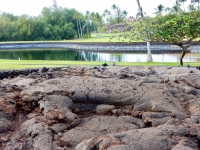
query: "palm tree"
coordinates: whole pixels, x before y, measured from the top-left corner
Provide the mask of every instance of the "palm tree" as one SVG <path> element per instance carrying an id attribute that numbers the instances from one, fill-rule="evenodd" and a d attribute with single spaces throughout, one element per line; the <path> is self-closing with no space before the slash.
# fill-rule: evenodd
<path id="1" fill-rule="evenodd" d="M 178 6 L 173 6 L 171 12 L 172 13 L 178 14 L 179 10 Z"/>
<path id="2" fill-rule="evenodd" d="M 193 11 L 197 9 L 196 8 L 193 4 L 189 4 L 188 9 L 189 11 Z"/>
<path id="3" fill-rule="evenodd" d="M 118 7 L 117 5 L 113 4 L 111 8 L 115 13 L 116 16 L 116 11 Z"/>
<path id="4" fill-rule="evenodd" d="M 200 8 L 199 3 L 200 5 L 200 0 L 191 0 L 191 3 L 198 3 L 198 11 Z"/>
<path id="5" fill-rule="evenodd" d="M 185 12 L 184 2 L 188 1 L 186 0 L 180 0 L 178 1 L 183 3 L 183 6 Z"/>
<path id="6" fill-rule="evenodd" d="M 106 16 L 111 14 L 111 12 L 107 9 L 106 8 L 103 12 L 104 15 Z"/>
<path id="7" fill-rule="evenodd" d="M 162 16 L 163 14 L 163 10 L 164 12 L 165 6 L 161 4 L 156 7 L 158 8 L 155 8 L 156 12 L 154 14 Z"/>
<path id="8" fill-rule="evenodd" d="M 143 13 L 142 6 L 141 8 L 140 1 L 138 0 L 136 0 L 138 5 L 138 10 L 139 8 L 140 15 L 142 19 L 144 18 Z"/>
<path id="9" fill-rule="evenodd" d="M 177 13 L 183 10 L 181 8 L 180 0 L 176 0 L 175 3 L 174 7 L 175 9 L 176 14 Z"/>
<path id="10" fill-rule="evenodd" d="M 123 12 L 122 10 L 120 17 L 121 15 L 120 20 L 122 23 L 126 17 L 128 14 L 128 13 L 125 9 Z"/>
<path id="11" fill-rule="evenodd" d="M 88 27 L 88 24 L 90 16 L 90 12 L 88 11 L 86 11 L 86 19 L 87 31 L 87 35 L 89 39 Z"/>
<path id="12" fill-rule="evenodd" d="M 78 37 L 81 38 L 80 36 L 79 27 L 79 13 L 78 12 L 74 13 L 73 18 L 73 19 L 77 20 L 77 25 Z"/>
<path id="13" fill-rule="evenodd" d="M 182 11 L 181 6 L 180 8 L 181 5 L 179 1 L 180 0 L 176 0 L 175 3 L 172 8 L 171 8 L 168 7 L 164 10 L 172 14 L 177 14 Z"/>
<path id="14" fill-rule="evenodd" d="M 165 12 L 167 13 L 171 13 L 172 8 L 167 7 L 166 9 L 165 7 Z"/>
<path id="15" fill-rule="evenodd" d="M 141 16 L 140 12 L 137 12 L 135 16 L 137 18 L 141 17 Z M 146 12 L 143 12 L 143 15 L 146 16 Z"/>
<path id="16" fill-rule="evenodd" d="M 100 26 L 102 23 L 102 16 L 97 12 L 95 15 L 95 21 L 97 22 L 98 28 L 98 37 L 100 37 Z"/>
<path id="17" fill-rule="evenodd" d="M 103 12 L 103 18 L 104 16 L 107 22 L 109 20 L 107 19 L 111 16 L 111 12 L 107 9 L 106 8 Z"/>
<path id="18" fill-rule="evenodd" d="M 96 24 L 96 15 L 93 11 L 90 15 L 90 18 L 94 27 L 94 30 L 96 34 L 95 22 Z"/>
<path id="19" fill-rule="evenodd" d="M 53 9 L 58 9 L 58 6 L 56 0 L 53 0 Z"/>
<path id="20" fill-rule="evenodd" d="M 125 9 L 122 13 L 122 15 L 126 17 L 128 14 L 128 13 Z"/>
<path id="21" fill-rule="evenodd" d="M 79 19 L 78 17 L 80 29 L 81 38 L 83 38 L 82 32 L 82 28 L 80 18 L 81 20 L 82 15 L 83 14 L 79 13 Z"/>
<path id="22" fill-rule="evenodd" d="M 118 23 L 122 22 L 123 18 L 122 20 L 123 16 L 122 18 L 122 12 L 120 8 L 118 7 L 117 6 L 116 11 L 117 23 Z"/>
<path id="23" fill-rule="evenodd" d="M 150 42 L 147 38 L 147 54 L 148 52 L 147 56 L 147 60 L 148 62 L 152 62 L 153 60 L 150 47 Z M 139 0 L 136 0 L 137 2 L 140 13 L 142 20 L 144 18 L 143 13 L 142 7 L 141 6 Z M 148 34 L 148 33 L 147 32 L 147 34 Z"/>

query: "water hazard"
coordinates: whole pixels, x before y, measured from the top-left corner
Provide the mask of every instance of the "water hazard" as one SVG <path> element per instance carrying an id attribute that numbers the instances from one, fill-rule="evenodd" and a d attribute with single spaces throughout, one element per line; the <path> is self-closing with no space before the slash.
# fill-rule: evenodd
<path id="1" fill-rule="evenodd" d="M 144 53 L 142 54 L 136 53 L 107 53 L 105 52 L 103 53 L 80 50 L 73 50 L 67 49 L 69 50 L 63 49 L 16 49 L 14 50 L 0 50 L 0 59 L 13 59 L 30 60 L 64 60 L 85 61 L 95 61 L 116 62 L 146 62 L 146 57 L 148 56 Z M 162 53 L 158 54 L 153 54 L 153 61 L 156 62 L 179 62 L 179 59 L 180 53 Z M 192 53 L 188 53 L 184 58 L 183 62 L 200 62 L 200 54 Z"/>

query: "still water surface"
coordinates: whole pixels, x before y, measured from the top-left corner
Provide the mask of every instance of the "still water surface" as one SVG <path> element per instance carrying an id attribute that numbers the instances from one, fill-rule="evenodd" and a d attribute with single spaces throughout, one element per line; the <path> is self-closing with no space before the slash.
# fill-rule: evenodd
<path id="1" fill-rule="evenodd" d="M 116 62 L 146 62 L 146 59 L 147 55 L 145 54 L 141 54 L 135 53 L 137 54 L 131 53 L 103 53 L 95 52 L 80 50 L 52 49 L 17 49 L 13 50 L 0 50 L 0 59 L 13 59 L 30 60 L 70 60 L 95 61 Z M 153 54 L 153 61 L 156 62 L 179 62 L 179 58 L 180 54 L 168 53 L 163 53 L 159 54 Z M 183 62 L 200 62 L 200 54 L 196 54 L 188 53 L 184 58 Z"/>

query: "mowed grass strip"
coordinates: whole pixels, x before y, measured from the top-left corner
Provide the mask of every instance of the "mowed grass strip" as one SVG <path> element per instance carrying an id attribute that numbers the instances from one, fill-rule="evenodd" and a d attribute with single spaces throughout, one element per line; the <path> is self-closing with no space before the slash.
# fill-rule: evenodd
<path id="1" fill-rule="evenodd" d="M 53 41 L 49 40 L 51 41 L 12 41 L 4 42 L 0 42 L 0 44 L 10 44 L 27 43 L 36 43 L 40 42 L 38 43 L 54 42 L 61 42 L 59 43 L 66 42 L 73 43 L 73 42 L 77 43 L 81 42 L 85 43 L 94 42 L 109 42 L 107 43 L 112 42 L 110 43 L 115 42 L 126 42 L 126 43 L 130 41 L 130 39 L 124 39 L 122 36 L 119 41 L 118 35 L 122 33 L 109 33 L 111 34 L 105 33 L 101 33 L 99 38 L 98 36 L 98 33 L 92 33 L 90 37 L 91 38 L 79 39 L 63 40 Z M 199 41 L 200 39 L 200 38 L 197 38 L 196 41 Z M 138 42 L 145 42 L 143 41 L 137 41 Z M 132 41 L 132 42 L 136 42 L 136 41 Z"/>
<path id="2" fill-rule="evenodd" d="M 40 42 L 38 43 L 53 42 L 70 42 L 68 43 L 73 42 L 71 43 L 76 42 L 74 43 L 78 42 L 76 43 L 81 42 L 86 42 L 84 43 L 91 42 L 128 42 L 131 40 L 122 38 L 119 39 L 121 40 L 117 39 L 118 34 L 99 34 L 102 36 L 98 38 L 97 36 L 98 35 L 93 33 L 90 38 L 82 39 L 77 39 L 67 40 L 51 41 L 16 41 L 4 42 L 0 42 L 0 44 L 10 44 L 14 43 L 12 44 L 16 43 L 14 44 L 21 43 L 36 43 Z"/>
<path id="3" fill-rule="evenodd" d="M 94 62 L 84 61 L 56 61 L 38 60 L 14 60 L 0 59 L 0 70 L 14 70 L 21 69 L 36 68 L 49 67 L 47 68 L 58 67 L 62 67 L 71 65 L 90 66 L 101 66 L 104 62 L 92 61 Z M 115 64 L 118 66 L 178 66 L 179 63 L 177 62 L 116 62 Z M 199 62 L 193 63 L 186 63 L 185 61 L 184 66 L 188 66 L 186 65 L 190 64 L 190 66 L 200 66 L 200 64 Z M 109 65 L 111 65 L 113 63 L 111 62 L 105 62 Z"/>

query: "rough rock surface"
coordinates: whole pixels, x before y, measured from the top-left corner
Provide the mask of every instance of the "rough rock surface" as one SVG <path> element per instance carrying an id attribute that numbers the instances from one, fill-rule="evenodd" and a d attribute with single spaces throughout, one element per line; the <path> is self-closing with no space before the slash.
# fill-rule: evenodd
<path id="1" fill-rule="evenodd" d="M 16 71 L 12 74 L 9 72 L 1 73 L 3 80 L 0 80 L 0 149 L 5 150 L 19 149 L 20 150 L 114 150 L 181 150 L 196 150 L 200 149 L 200 71 L 195 68 L 173 67 L 121 67 L 117 66 L 101 67 L 97 66 L 93 67 L 70 66 L 66 67 L 50 69 L 46 68 L 24 72 Z"/>

